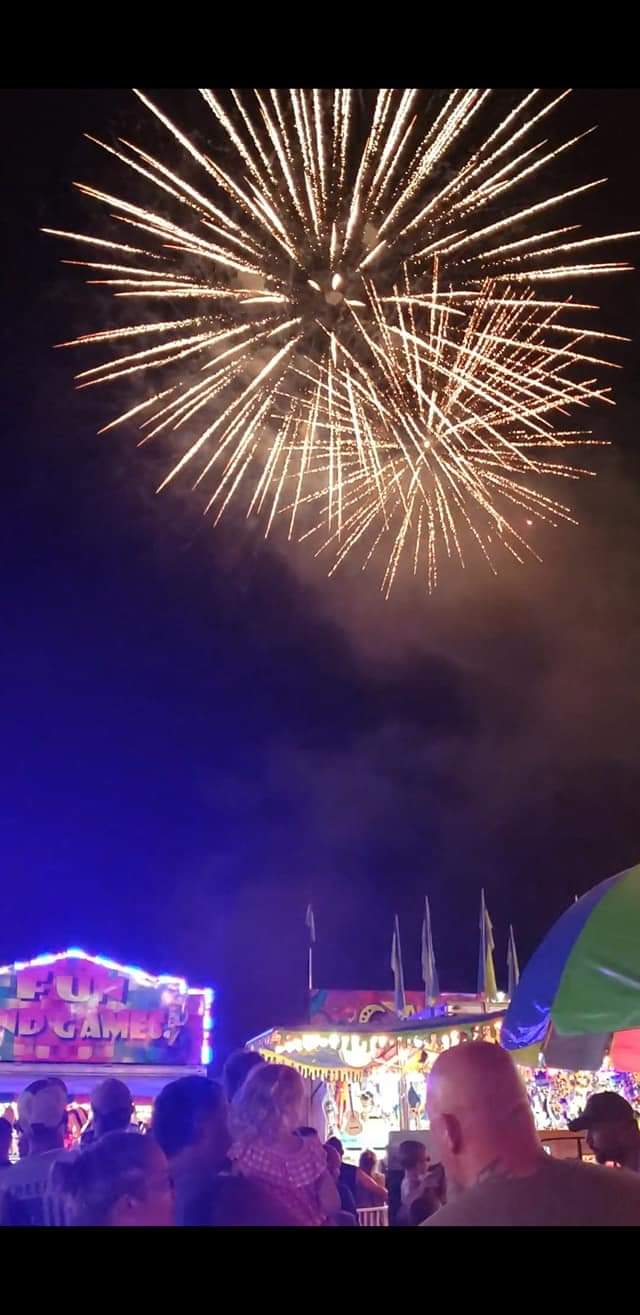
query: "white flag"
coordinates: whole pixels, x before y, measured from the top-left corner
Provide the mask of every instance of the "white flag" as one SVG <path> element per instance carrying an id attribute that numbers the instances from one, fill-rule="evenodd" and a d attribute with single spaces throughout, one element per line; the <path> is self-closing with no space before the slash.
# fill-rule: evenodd
<path id="1" fill-rule="evenodd" d="M 439 984 L 432 935 L 430 909 L 428 897 L 425 897 L 425 914 L 422 926 L 422 951 L 421 955 L 422 973 L 425 989 L 425 1000 L 427 1004 L 435 1000 L 439 995 Z"/>
<path id="2" fill-rule="evenodd" d="M 402 1016 L 406 1008 L 406 1001 L 399 924 L 397 914 L 395 918 L 391 955 L 391 966 L 394 978 L 394 1004 L 396 1015 Z"/>

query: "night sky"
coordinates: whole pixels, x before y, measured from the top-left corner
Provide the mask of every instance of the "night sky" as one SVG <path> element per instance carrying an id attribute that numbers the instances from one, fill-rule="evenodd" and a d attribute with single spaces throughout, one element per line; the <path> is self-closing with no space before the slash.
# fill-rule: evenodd
<path id="1" fill-rule="evenodd" d="M 591 426 L 614 446 L 594 451 L 598 478 L 560 489 L 581 521 L 579 528 L 534 531 L 544 564 L 505 565 L 497 580 L 477 560 L 450 576 L 432 599 L 404 585 L 388 604 L 356 565 L 329 581 L 304 546 L 265 546 L 259 528 L 233 519 L 214 530 L 184 487 L 153 493 L 167 465 L 126 429 L 95 437 L 117 408 L 115 391 L 72 389 L 80 355 L 52 350 L 53 344 L 103 325 L 101 303 L 60 260 L 72 252 L 38 232 L 42 225 L 81 228 L 96 215 L 71 190 L 72 179 L 102 183 L 103 160 L 82 132 L 108 137 L 141 126 L 141 110 L 127 91 L 43 91 L 3 93 L 13 135 L 4 152 L 1 448 L 3 612 L 0 646 L 3 760 L 0 825 L 4 901 L 0 932 L 2 962 L 70 945 L 217 986 L 221 1049 L 303 1012 L 305 985 L 305 907 L 311 896 L 317 916 L 317 982 L 338 987 L 387 987 L 393 914 L 401 915 L 407 985 L 418 986 L 420 920 L 424 892 L 430 895 L 441 985 L 452 990 L 475 989 L 480 888 L 484 885 L 496 932 L 498 977 L 503 980 L 507 927 L 512 920 L 522 961 L 575 893 L 640 860 L 640 500 L 638 335 L 640 275 L 633 273 L 579 287 L 580 299 L 599 303 L 598 328 L 637 337 L 615 351 L 617 407 L 592 411 Z M 565 187 L 607 175 L 610 185 L 591 194 L 578 215 L 591 232 L 640 227 L 640 191 L 628 141 L 637 139 L 640 92 L 576 92 L 553 134 L 600 125 L 563 165 Z M 640 263 L 632 242 L 622 253 Z"/>

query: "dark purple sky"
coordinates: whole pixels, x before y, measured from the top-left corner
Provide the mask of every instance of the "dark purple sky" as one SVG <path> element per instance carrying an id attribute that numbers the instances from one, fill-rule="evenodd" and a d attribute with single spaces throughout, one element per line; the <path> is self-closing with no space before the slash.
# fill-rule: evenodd
<path id="1" fill-rule="evenodd" d="M 300 546 L 286 554 L 234 520 L 213 531 L 181 489 L 154 497 L 160 466 L 126 431 L 95 437 L 113 413 L 113 397 L 72 390 L 77 357 L 50 349 L 59 340 L 98 326 L 100 307 L 58 258 L 69 253 L 38 233 L 40 226 L 81 226 L 82 212 L 69 182 L 100 179 L 101 160 L 81 133 L 104 135 L 140 123 L 140 111 L 126 92 L 29 91 L 4 94 L 14 133 L 3 218 L 8 290 L 2 294 L 2 624 L 0 643 L 3 759 L 0 838 L 5 897 L 0 939 L 2 962 L 70 944 L 217 985 L 223 1045 L 300 1013 L 304 998 L 304 910 L 311 891 L 316 909 L 318 980 L 333 986 L 386 985 L 393 913 L 401 914 L 408 984 L 417 984 L 421 898 L 430 892 L 441 982 L 452 990 L 474 988 L 479 894 L 484 883 L 496 931 L 501 976 L 508 921 L 513 921 L 522 960 L 573 895 L 640 858 L 640 555 L 638 344 L 620 350 L 615 382 L 618 409 L 592 413 L 593 426 L 616 447 L 597 458 L 598 478 L 569 488 L 581 527 L 538 537 L 544 565 L 507 568 L 497 581 L 477 564 L 430 600 L 402 589 L 388 605 L 357 569 L 327 582 Z M 566 177 L 609 175 L 609 188 L 587 203 L 591 230 L 640 228 L 640 194 L 628 143 L 638 135 L 639 93 L 577 92 L 565 121 L 571 130 L 601 124 Z M 640 319 L 640 278 L 628 274 L 588 289 L 604 328 L 632 335 Z"/>

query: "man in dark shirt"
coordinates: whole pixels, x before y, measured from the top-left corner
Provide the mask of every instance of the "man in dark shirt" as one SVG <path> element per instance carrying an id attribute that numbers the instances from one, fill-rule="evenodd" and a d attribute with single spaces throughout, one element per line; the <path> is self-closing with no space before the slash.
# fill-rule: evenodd
<path id="1" fill-rule="evenodd" d="M 328 1171 L 335 1182 L 340 1196 L 341 1210 L 356 1217 L 356 1208 L 354 1195 L 342 1177 L 342 1163 L 340 1155 L 332 1138 L 324 1147 L 327 1158 Z"/>
<path id="2" fill-rule="evenodd" d="M 230 1104 L 250 1073 L 256 1067 L 265 1062 L 259 1052 L 246 1049 L 236 1051 L 229 1055 L 224 1065 L 222 1080 L 227 1100 Z"/>
<path id="3" fill-rule="evenodd" d="M 473 1041 L 448 1050 L 435 1062 L 428 1083 L 427 1106 L 436 1151 L 446 1170 L 450 1203 L 434 1214 L 423 1226 L 615 1226 L 640 1225 L 640 1184 L 634 1174 L 573 1161 L 552 1159 L 541 1147 L 524 1086 L 511 1056 L 498 1045 Z"/>
<path id="4" fill-rule="evenodd" d="M 344 1161 L 344 1149 L 340 1138 L 334 1135 L 328 1139 L 326 1146 L 330 1146 L 334 1147 L 340 1158 L 340 1162 L 341 1166 L 338 1186 L 344 1185 L 355 1200 L 357 1167 Z"/>
<path id="5" fill-rule="evenodd" d="M 570 1131 L 587 1131 L 587 1144 L 594 1153 L 598 1164 L 611 1164 L 640 1174 L 640 1132 L 633 1107 L 620 1095 L 613 1091 L 598 1092 L 589 1097 L 582 1115 L 568 1123 Z"/>
<path id="6" fill-rule="evenodd" d="M 193 1075 L 181 1078 L 165 1086 L 156 1099 L 152 1117 L 152 1132 L 167 1157 L 175 1189 L 176 1223 L 186 1227 L 200 1221 L 201 1199 L 208 1189 L 214 1176 L 224 1169 L 230 1142 L 228 1127 L 228 1110 L 225 1094 L 220 1084 L 202 1076 Z"/>

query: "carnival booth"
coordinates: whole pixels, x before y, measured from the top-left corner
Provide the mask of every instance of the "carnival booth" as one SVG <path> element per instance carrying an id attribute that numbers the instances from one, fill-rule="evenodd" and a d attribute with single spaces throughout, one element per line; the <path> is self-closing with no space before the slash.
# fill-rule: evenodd
<path id="1" fill-rule="evenodd" d="M 69 1093 L 69 1133 L 71 1141 L 78 1137 L 88 1118 L 92 1089 L 106 1077 L 120 1077 L 131 1089 L 137 1123 L 144 1129 L 150 1118 L 153 1099 L 167 1082 L 184 1075 L 205 1073 L 212 1058 L 212 1015 L 214 994 L 211 988 L 192 988 L 181 978 L 167 975 L 153 976 L 137 968 L 127 967 L 77 948 L 56 954 L 48 954 L 0 968 L 0 1115 L 15 1119 L 17 1097 L 30 1082 L 48 1076 L 63 1078 Z"/>
<path id="2" fill-rule="evenodd" d="M 308 1108 L 306 1118 L 322 1138 L 338 1134 L 350 1158 L 369 1148 L 382 1155 L 408 1135 L 430 1143 L 425 1104 L 427 1077 L 436 1058 L 444 1049 L 478 1038 L 501 1044 L 506 1010 L 479 1005 L 479 997 L 469 997 L 465 1013 L 446 1013 L 443 997 L 436 1008 L 419 1009 L 423 996 L 407 992 L 408 1016 L 398 1017 L 391 1002 L 372 992 L 329 992 L 321 993 L 324 1007 L 313 1009 L 309 1022 L 297 1028 L 273 1028 L 248 1042 L 248 1047 L 259 1051 L 267 1061 L 290 1064 L 307 1080 Z M 572 1068 L 567 1053 L 561 1065 L 536 1050 L 518 1056 L 541 1141 L 555 1154 L 584 1154 L 584 1146 L 574 1139 L 565 1145 L 568 1122 L 582 1110 L 589 1095 L 598 1090 L 617 1090 L 640 1112 L 640 1074 L 618 1069 L 609 1053 L 590 1067 L 583 1053 L 581 1067 Z M 461 997 L 453 997 L 457 1009 Z"/>
<path id="3" fill-rule="evenodd" d="M 392 1000 L 373 992 L 319 991 L 312 997 L 309 1023 L 297 1028 L 273 1028 L 248 1042 L 248 1047 L 259 1051 L 267 1061 L 284 1063 L 296 1068 L 307 1081 L 308 1106 L 307 1119 L 323 1139 L 337 1134 L 351 1156 L 367 1148 L 385 1154 L 395 1131 L 426 1133 L 428 1126 L 425 1110 L 426 1077 L 438 1053 L 452 1045 L 476 1038 L 498 1041 L 502 1011 L 487 1012 L 479 996 L 441 997 L 438 1006 L 423 1010 L 424 995 L 407 991 L 405 1017 L 398 1017 Z M 457 1010 L 466 1003 L 466 1013 L 446 1012 L 447 1007 Z"/>
<path id="4" fill-rule="evenodd" d="M 602 882 L 573 903 L 551 928 L 525 968 L 509 1006 L 502 1033 L 502 1042 L 523 1069 L 538 1125 L 560 1129 L 581 1112 L 590 1093 L 613 1089 L 626 1098 L 640 1116 L 640 865 Z"/>
<path id="5" fill-rule="evenodd" d="M 425 1100 L 427 1076 L 439 1052 L 477 1038 L 505 1045 L 520 1065 L 541 1140 L 553 1154 L 582 1154 L 585 1148 L 567 1136 L 567 1126 L 595 1091 L 616 1090 L 640 1113 L 640 865 L 600 884 L 574 903 L 555 924 L 520 976 L 512 928 L 508 936 L 508 994 L 496 989 L 493 929 L 482 892 L 477 995 L 444 994 L 439 990 L 427 900 L 421 945 L 424 992 L 405 991 L 398 919 L 395 924 L 391 964 L 394 976 L 393 992 L 312 990 L 315 918 L 308 908 L 310 1005 L 308 1022 L 297 1028 L 273 1028 L 247 1043 L 270 1061 L 293 1065 L 308 1081 L 308 1121 L 323 1138 L 336 1133 L 350 1154 L 366 1148 L 381 1153 L 408 1134 L 428 1140 Z"/>

